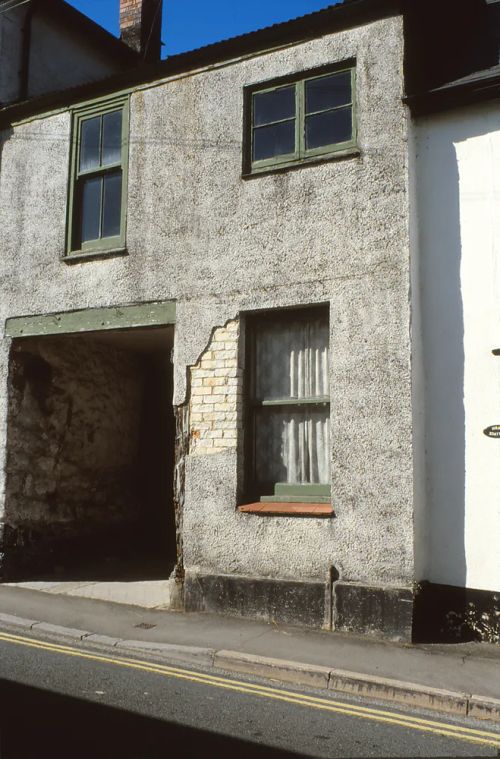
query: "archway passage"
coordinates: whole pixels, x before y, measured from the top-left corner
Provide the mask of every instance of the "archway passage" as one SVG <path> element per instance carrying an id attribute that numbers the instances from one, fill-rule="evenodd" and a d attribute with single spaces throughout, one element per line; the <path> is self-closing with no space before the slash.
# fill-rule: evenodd
<path id="1" fill-rule="evenodd" d="M 173 374 L 171 358 L 175 329 L 169 326 L 54 336 L 30 337 L 13 340 L 10 361 L 6 505 L 4 535 L 4 579 L 113 580 L 168 579 L 176 563 L 176 537 L 173 501 L 174 428 L 172 402 Z"/>

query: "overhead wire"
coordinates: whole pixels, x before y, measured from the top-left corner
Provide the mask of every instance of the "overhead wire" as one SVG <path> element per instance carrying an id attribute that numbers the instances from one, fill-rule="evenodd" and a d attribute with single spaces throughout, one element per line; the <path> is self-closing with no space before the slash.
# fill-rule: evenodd
<path id="1" fill-rule="evenodd" d="M 15 9 L 16 8 L 22 5 L 24 5 L 31 2 L 31 0 L 19 0 L 21 1 L 13 5 L 9 5 L 6 7 L 2 8 L 0 4 L 0 15 L 1 15 Z"/>
<path id="2" fill-rule="evenodd" d="M 148 51 L 151 40 L 152 35 L 157 19 L 158 15 L 161 10 L 162 6 L 162 0 L 157 0 L 157 3 L 155 13 L 151 23 L 149 34 L 145 45 L 143 55 L 143 59 L 145 59 Z"/>

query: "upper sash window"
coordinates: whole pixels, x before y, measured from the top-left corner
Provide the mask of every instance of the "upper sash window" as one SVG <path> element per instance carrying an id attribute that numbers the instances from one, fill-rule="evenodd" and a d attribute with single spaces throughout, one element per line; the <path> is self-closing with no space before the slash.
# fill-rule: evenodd
<path id="1" fill-rule="evenodd" d="M 125 202 L 128 148 L 128 101 L 123 99 L 75 111 L 73 119 L 72 161 L 70 187 L 68 235 L 68 254 L 104 252 L 123 248 L 125 244 Z"/>

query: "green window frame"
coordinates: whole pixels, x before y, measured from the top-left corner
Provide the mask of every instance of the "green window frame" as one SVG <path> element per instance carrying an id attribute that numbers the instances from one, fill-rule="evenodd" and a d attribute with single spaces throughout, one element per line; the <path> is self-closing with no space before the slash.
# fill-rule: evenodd
<path id="1" fill-rule="evenodd" d="M 263 480 L 258 475 L 258 431 L 259 417 L 289 412 L 302 414 L 305 419 L 320 411 L 326 412 L 328 419 L 330 410 L 330 394 L 315 395 L 297 397 L 290 394 L 279 397 L 267 397 L 259 392 L 258 372 L 265 369 L 259 366 L 257 340 L 268 325 L 280 326 L 299 322 L 305 326 L 309 323 L 321 321 L 328 331 L 329 319 L 329 310 L 327 305 L 314 306 L 262 312 L 255 314 L 248 314 L 245 319 L 245 384 L 244 393 L 245 407 L 244 422 L 245 436 L 244 440 L 245 478 L 243 493 L 243 502 L 250 502 L 331 503 L 331 486 L 329 482 L 286 482 Z M 330 442 L 327 436 L 325 455 L 330 461 Z M 328 465 L 328 480 L 330 480 L 330 470 Z"/>
<path id="2" fill-rule="evenodd" d="M 351 154 L 356 150 L 357 142 L 356 109 L 355 97 L 356 89 L 356 73 L 354 60 L 343 64 L 312 70 L 299 77 L 283 77 L 265 85 L 253 85 L 245 89 L 244 147 L 243 174 L 248 175 L 291 166 L 316 162 L 344 154 Z M 323 80 L 336 79 L 350 82 L 350 97 L 335 105 L 313 105 L 309 103 L 308 93 L 315 84 Z M 284 114 L 281 118 L 271 119 L 260 124 L 257 112 L 257 98 L 280 93 L 284 94 L 288 91 L 293 96 L 294 112 Z M 256 148 L 259 137 L 265 129 L 286 129 L 288 123 L 287 138 L 291 149 L 268 157 L 256 157 Z M 324 143 L 319 139 L 320 144 L 310 145 L 314 140 L 309 130 L 313 120 L 335 118 L 335 111 L 342 122 L 345 134 L 337 128 L 340 139 Z M 291 136 L 293 130 L 293 145 Z"/>
<path id="3" fill-rule="evenodd" d="M 67 236 L 65 257 L 72 258 L 125 252 L 126 208 L 128 173 L 129 126 L 129 97 L 125 96 L 92 103 L 74 110 L 72 114 L 71 160 L 68 195 Z M 84 165 L 85 150 L 88 165 Z M 88 210 L 92 202 L 92 213 Z M 92 138 L 87 136 L 93 132 Z"/>

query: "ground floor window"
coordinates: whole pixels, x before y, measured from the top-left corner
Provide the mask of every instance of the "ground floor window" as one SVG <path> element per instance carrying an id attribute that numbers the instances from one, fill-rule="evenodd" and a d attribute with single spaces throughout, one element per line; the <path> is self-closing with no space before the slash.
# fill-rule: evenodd
<path id="1" fill-rule="evenodd" d="M 329 381 L 329 328 L 328 309 L 324 307 L 274 311 L 248 317 L 246 379 L 246 427 L 247 493 L 250 498 L 264 501 L 325 502 L 330 501 L 330 414 Z"/>

